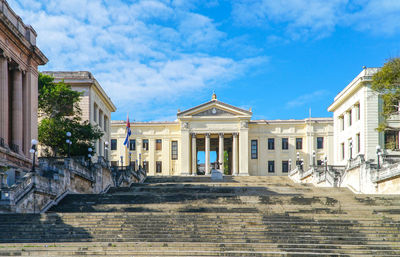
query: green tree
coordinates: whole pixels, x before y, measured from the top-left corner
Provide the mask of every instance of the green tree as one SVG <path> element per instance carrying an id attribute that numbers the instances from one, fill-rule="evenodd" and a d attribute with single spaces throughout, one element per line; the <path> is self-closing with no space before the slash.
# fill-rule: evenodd
<path id="1" fill-rule="evenodd" d="M 40 122 L 38 127 L 39 131 L 39 141 L 41 145 L 45 146 L 43 150 L 44 154 L 48 156 L 52 155 L 55 156 L 59 155 L 64 156 L 68 154 L 68 146 L 66 143 L 67 138 L 66 133 L 70 131 L 72 135 L 70 139 L 72 143 L 70 150 L 71 155 L 80 156 L 87 156 L 88 152 L 88 148 L 94 148 L 93 142 L 100 138 L 103 134 L 98 127 L 93 127 L 88 121 L 82 122 L 81 117 L 81 111 L 79 104 L 82 93 L 72 90 L 70 86 L 66 84 L 62 81 L 58 83 L 54 83 L 54 78 L 40 73 L 38 81 L 39 93 L 39 112 Z"/>
<path id="2" fill-rule="evenodd" d="M 379 93 L 383 101 L 383 108 L 382 112 L 383 120 L 379 125 L 380 126 L 376 129 L 381 132 L 388 129 L 395 130 L 399 130 L 394 128 L 390 128 L 388 125 L 387 120 L 394 115 L 399 113 L 400 91 L 400 58 L 393 58 L 389 59 L 379 71 L 373 75 L 371 88 Z"/>

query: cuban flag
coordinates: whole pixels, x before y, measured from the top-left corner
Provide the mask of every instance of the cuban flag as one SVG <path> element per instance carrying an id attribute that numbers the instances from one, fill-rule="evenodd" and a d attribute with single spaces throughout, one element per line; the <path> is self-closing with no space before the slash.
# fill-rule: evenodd
<path id="1" fill-rule="evenodd" d="M 125 144 L 128 149 L 129 147 L 129 138 L 131 134 L 130 124 L 129 120 L 129 116 L 127 116 L 126 130 L 127 132 L 126 138 L 124 142 L 124 146 Z"/>

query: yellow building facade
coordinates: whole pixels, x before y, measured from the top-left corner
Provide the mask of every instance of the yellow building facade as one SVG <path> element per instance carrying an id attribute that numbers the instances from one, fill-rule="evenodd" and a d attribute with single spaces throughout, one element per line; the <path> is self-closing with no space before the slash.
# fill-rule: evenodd
<path id="1" fill-rule="evenodd" d="M 210 174 L 212 169 L 220 169 L 227 174 L 244 176 L 253 175 L 265 176 L 270 175 L 286 175 L 289 170 L 297 164 L 302 164 L 306 168 L 313 164 L 321 165 L 323 161 L 333 162 L 333 134 L 333 120 L 329 118 L 310 118 L 302 120 L 252 120 L 252 112 L 219 101 L 215 94 L 210 101 L 181 112 L 177 112 L 177 120 L 170 122 L 134 122 L 130 123 L 132 133 L 128 147 L 124 143 L 126 136 L 126 121 L 111 121 L 111 164 L 115 166 L 124 166 L 133 165 L 137 168 L 139 164 L 145 168 L 149 175 L 181 175 Z"/>

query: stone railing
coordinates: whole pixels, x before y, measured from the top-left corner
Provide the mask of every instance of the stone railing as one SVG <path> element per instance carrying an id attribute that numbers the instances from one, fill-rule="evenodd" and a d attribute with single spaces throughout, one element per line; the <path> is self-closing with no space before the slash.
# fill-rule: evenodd
<path id="1" fill-rule="evenodd" d="M 382 167 L 378 168 L 375 164 L 374 166 L 371 170 L 371 180 L 375 183 L 377 183 L 386 180 L 396 177 L 400 176 L 400 162 L 396 162 L 398 163 L 382 165 Z"/>
<path id="2" fill-rule="evenodd" d="M 88 163 L 82 158 L 39 158 L 39 167 L 35 173 L 30 172 L 21 178 L 12 186 L 2 185 L 0 189 L 1 192 L 0 205 L 9 206 L 9 208 L 0 208 L 0 210 L 8 210 L 12 212 L 38 212 L 49 209 L 53 205 L 58 203 L 63 197 L 69 193 L 101 193 L 114 185 L 111 171 L 101 163 Z"/>
<path id="3" fill-rule="evenodd" d="M 139 168 L 138 170 L 135 170 L 133 166 L 113 166 L 112 169 L 113 176 L 115 179 L 115 183 L 116 187 L 129 186 L 133 183 L 142 183 L 145 179 L 147 175 L 145 171 L 145 170 L 140 167 Z"/>
<path id="4" fill-rule="evenodd" d="M 356 156 L 356 157 L 349 160 L 348 161 L 346 167 L 347 171 L 348 170 L 360 167 L 364 162 L 365 164 L 365 159 L 363 154 L 360 154 Z"/>

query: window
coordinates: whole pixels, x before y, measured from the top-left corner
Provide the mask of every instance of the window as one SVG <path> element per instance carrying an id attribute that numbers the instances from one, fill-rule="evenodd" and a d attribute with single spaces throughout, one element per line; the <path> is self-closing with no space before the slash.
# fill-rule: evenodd
<path id="1" fill-rule="evenodd" d="M 111 150 L 117 150 L 117 139 L 111 139 Z"/>
<path id="2" fill-rule="evenodd" d="M 97 122 L 97 118 L 98 108 L 96 104 L 94 104 L 93 115 L 93 119 L 96 123 Z"/>
<path id="3" fill-rule="evenodd" d="M 287 161 L 282 161 L 282 171 L 283 173 L 287 173 L 289 170 L 289 162 Z"/>
<path id="4" fill-rule="evenodd" d="M 361 113 L 360 112 L 360 105 L 358 102 L 355 106 L 356 114 L 356 119 L 359 120 L 360 120 Z"/>
<path id="5" fill-rule="evenodd" d="M 275 140 L 274 142 L 274 138 L 268 138 L 268 150 L 274 150 L 275 146 L 274 145 Z"/>
<path id="6" fill-rule="evenodd" d="M 324 138 L 322 137 L 317 137 L 317 149 L 323 149 L 324 147 Z"/>
<path id="7" fill-rule="evenodd" d="M 257 159 L 258 155 L 258 150 L 257 148 L 258 144 L 257 140 L 251 140 L 251 159 Z"/>
<path id="8" fill-rule="evenodd" d="M 344 116 L 340 116 L 339 119 L 340 127 L 342 132 L 344 129 Z"/>
<path id="9" fill-rule="evenodd" d="M 360 137 L 360 133 L 359 133 L 357 134 L 356 135 L 356 145 L 357 149 L 356 147 L 357 153 L 360 153 L 361 148 Z"/>
<path id="10" fill-rule="evenodd" d="M 344 143 L 341 143 L 341 159 L 344 160 L 345 158 L 345 148 Z"/>
<path id="11" fill-rule="evenodd" d="M 394 150 L 395 149 L 399 149 L 399 132 L 397 131 L 389 130 L 384 132 L 385 148 L 386 149 Z"/>
<path id="12" fill-rule="evenodd" d="M 143 139 L 142 146 L 144 150 L 148 151 L 149 147 L 149 143 L 148 139 Z"/>
<path id="13" fill-rule="evenodd" d="M 348 125 L 351 126 L 352 124 L 352 110 L 349 110 L 348 113 Z"/>
<path id="14" fill-rule="evenodd" d="M 104 131 L 107 132 L 108 130 L 108 120 L 107 116 L 104 116 Z"/>
<path id="15" fill-rule="evenodd" d="M 100 108 L 99 110 L 99 122 L 98 123 L 100 128 L 102 128 L 103 124 L 103 112 Z"/>
<path id="16" fill-rule="evenodd" d="M 135 162 L 136 161 L 131 161 L 130 164 L 130 166 L 134 168 L 135 169 L 136 169 Z"/>
<path id="17" fill-rule="evenodd" d="M 289 146 L 288 142 L 288 138 L 282 138 L 282 149 L 284 150 L 288 150 Z"/>
<path id="18" fill-rule="evenodd" d="M 172 160 L 178 160 L 178 141 L 172 141 L 171 144 L 171 156 Z"/>
<path id="19" fill-rule="evenodd" d="M 160 139 L 156 139 L 156 150 L 162 150 L 162 140 Z"/>
<path id="20" fill-rule="evenodd" d="M 111 166 L 116 167 L 118 166 L 118 161 L 111 161 Z"/>
<path id="21" fill-rule="evenodd" d="M 349 159 L 352 159 L 353 145 L 353 143 L 352 138 L 350 138 L 348 139 L 349 153 Z"/>
<path id="22" fill-rule="evenodd" d="M 275 172 L 275 168 L 274 161 L 268 161 L 268 173 L 274 173 Z"/>
<path id="23" fill-rule="evenodd" d="M 136 149 L 136 143 L 135 139 L 130 139 L 129 142 L 129 150 L 135 151 Z"/>
<path id="24" fill-rule="evenodd" d="M 148 173 L 149 165 L 148 166 L 148 161 L 143 161 L 143 168 L 146 173 Z"/>
<path id="25" fill-rule="evenodd" d="M 296 149 L 298 150 L 302 149 L 302 138 L 296 138 Z"/>
<path id="26" fill-rule="evenodd" d="M 323 164 L 322 160 L 317 160 L 317 166 L 322 166 L 322 162 Z"/>
<path id="27" fill-rule="evenodd" d="M 160 161 L 156 161 L 156 173 L 162 173 L 162 162 Z"/>

